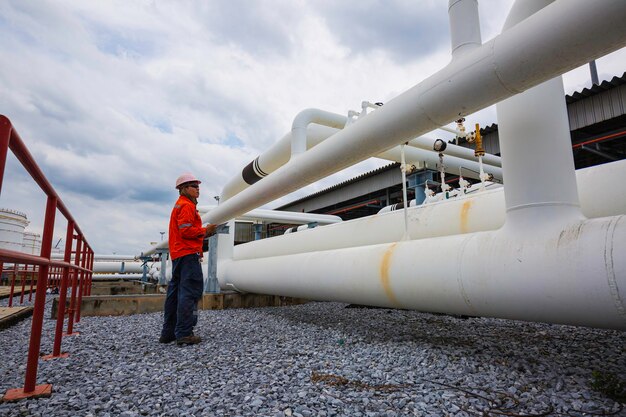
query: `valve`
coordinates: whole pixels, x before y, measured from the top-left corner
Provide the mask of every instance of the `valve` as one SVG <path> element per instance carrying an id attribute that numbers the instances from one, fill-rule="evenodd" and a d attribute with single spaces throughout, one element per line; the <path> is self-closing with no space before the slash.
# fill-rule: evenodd
<path id="1" fill-rule="evenodd" d="M 483 148 L 482 137 L 481 137 L 479 124 L 478 123 L 474 126 L 476 126 L 475 135 L 476 144 L 475 155 L 476 157 L 483 156 L 485 155 L 485 151 Z"/>
<path id="2" fill-rule="evenodd" d="M 446 149 L 447 145 L 447 144 L 444 140 L 440 139 L 436 139 L 436 140 L 433 145 L 433 150 L 437 152 L 442 152 Z"/>

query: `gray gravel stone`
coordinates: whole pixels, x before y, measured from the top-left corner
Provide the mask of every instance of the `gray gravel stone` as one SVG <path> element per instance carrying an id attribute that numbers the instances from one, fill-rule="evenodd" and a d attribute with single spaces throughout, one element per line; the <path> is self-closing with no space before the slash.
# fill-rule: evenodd
<path id="1" fill-rule="evenodd" d="M 160 313 L 121 317 L 84 317 L 76 326 L 82 335 L 63 339 L 63 350 L 70 352 L 70 360 L 40 361 L 37 382 L 53 384 L 53 396 L 28 402 L 0 403 L 0 415 L 109 416 L 167 415 L 312 417 L 317 416 L 406 416 L 475 415 L 519 403 L 511 412 L 521 414 L 542 413 L 552 407 L 555 413 L 579 415 L 585 410 L 616 412 L 617 404 L 591 388 L 592 371 L 626 376 L 626 332 L 480 318 L 467 319 L 400 310 L 347 308 L 341 303 L 311 303 L 294 307 L 211 311 L 200 311 L 196 333 L 205 340 L 200 345 L 181 347 L 157 343 L 162 317 Z M 1 370 L 0 391 L 23 385 L 30 319 L 0 332 Z M 45 319 L 41 351 L 46 353 L 51 349 L 55 321 Z"/>

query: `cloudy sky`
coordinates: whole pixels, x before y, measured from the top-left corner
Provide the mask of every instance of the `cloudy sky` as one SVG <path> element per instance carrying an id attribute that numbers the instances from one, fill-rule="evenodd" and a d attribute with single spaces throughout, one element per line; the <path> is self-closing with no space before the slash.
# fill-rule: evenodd
<path id="1" fill-rule="evenodd" d="M 212 204 L 226 182 L 290 129 L 292 118 L 304 108 L 315 107 L 342 114 L 359 109 L 362 100 L 386 102 L 446 65 L 450 58 L 446 0 L 363 0 L 352 2 L 332 0 L 186 0 L 90 1 L 2 0 L 0 6 L 0 113 L 8 117 L 98 253 L 137 254 L 162 237 L 159 232 L 166 230 L 170 209 L 177 196 L 173 181 L 182 172 L 191 171 L 203 180 L 200 204 Z M 32 222 L 28 230 L 41 232 L 45 198 L 13 156 L 9 156 L 0 202 L 0 207 L 24 211 Z M 479 1 L 483 42 L 497 35 L 513 0 L 483 0 Z M 268 205 L 273 207 L 387 163 L 372 159 Z M 626 52 L 622 50 L 597 61 L 600 79 L 608 79 L 625 71 Z M 567 94 L 591 85 L 586 66 L 564 76 Z M 498 122 L 492 107 L 468 119 L 483 125 Z M 55 231 L 56 239 L 64 235 L 65 223 L 61 218 Z"/>

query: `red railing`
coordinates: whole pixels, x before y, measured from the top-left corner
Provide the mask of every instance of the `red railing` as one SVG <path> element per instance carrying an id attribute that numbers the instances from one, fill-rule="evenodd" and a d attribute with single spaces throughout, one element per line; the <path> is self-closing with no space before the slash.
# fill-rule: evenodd
<path id="1" fill-rule="evenodd" d="M 0 264 L 14 263 L 10 304 L 13 297 L 13 289 L 18 272 L 18 265 L 24 265 L 24 271 L 32 265 L 32 276 L 37 268 L 37 280 L 27 363 L 24 387 L 8 390 L 3 399 L 9 401 L 35 396 L 50 395 L 52 384 L 36 385 L 37 372 L 41 343 L 41 338 L 48 280 L 58 283 L 58 276 L 60 272 L 60 286 L 56 328 L 52 355 L 44 356 L 44 360 L 68 356 L 61 353 L 61 337 L 73 334 L 73 321 L 80 322 L 80 302 L 84 291 L 89 291 L 93 266 L 93 251 L 85 239 L 83 234 L 70 213 L 38 166 L 8 118 L 0 114 L 0 192 L 1 194 L 7 157 L 9 148 L 21 164 L 46 195 L 47 199 L 40 256 L 0 248 Z M 55 217 L 58 210 L 67 220 L 66 243 L 63 261 L 53 260 L 51 256 Z M 62 334 L 64 322 L 66 298 L 70 273 L 72 277 L 70 306 L 68 310 L 68 328 L 66 333 Z M 22 276 L 22 303 L 25 290 L 26 276 Z M 31 295 L 33 284 L 31 277 Z M 75 240 L 77 247 L 73 250 Z"/>

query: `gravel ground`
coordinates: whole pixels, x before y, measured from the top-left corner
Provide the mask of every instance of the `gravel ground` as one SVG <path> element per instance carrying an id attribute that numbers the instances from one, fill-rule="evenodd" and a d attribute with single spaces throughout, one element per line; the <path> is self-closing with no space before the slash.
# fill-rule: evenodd
<path id="1" fill-rule="evenodd" d="M 462 318 L 399 310 L 354 308 L 338 303 L 311 303 L 292 307 L 201 311 L 196 333 L 205 340 L 200 345 L 181 347 L 156 343 L 161 325 L 161 313 L 120 317 L 86 317 L 76 326 L 82 335 L 64 338 L 63 349 L 70 352 L 70 358 L 39 363 L 38 383 L 53 383 L 53 395 L 49 398 L 0 404 L 0 415 L 67 416 L 175 416 L 354 416 L 535 415 L 626 415 L 621 405 L 593 388 L 594 379 L 613 376 L 626 377 L 626 332 L 479 318 Z M 0 391 L 23 386 L 30 320 L 26 320 L 0 333 L 1 369 Z M 51 351 L 54 321 L 45 319 L 42 353 Z"/>

